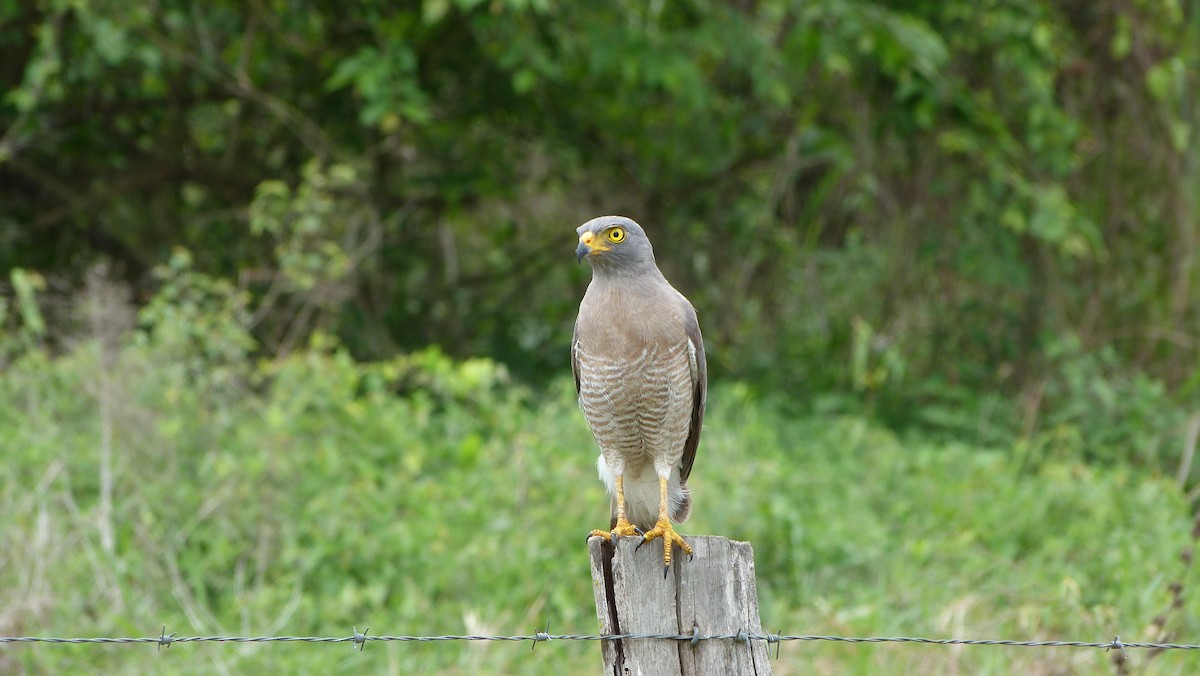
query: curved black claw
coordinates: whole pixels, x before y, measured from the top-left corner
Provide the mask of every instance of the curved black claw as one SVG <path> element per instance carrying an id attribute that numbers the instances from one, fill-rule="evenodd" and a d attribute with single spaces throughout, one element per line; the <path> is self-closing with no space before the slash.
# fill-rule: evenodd
<path id="1" fill-rule="evenodd" d="M 668 565 L 664 565 L 664 580 L 666 579 L 669 571 L 670 566 Z"/>
<path id="2" fill-rule="evenodd" d="M 648 541 L 643 538 L 638 544 L 635 548 L 635 553 L 639 550 L 641 546 L 647 542 Z"/>

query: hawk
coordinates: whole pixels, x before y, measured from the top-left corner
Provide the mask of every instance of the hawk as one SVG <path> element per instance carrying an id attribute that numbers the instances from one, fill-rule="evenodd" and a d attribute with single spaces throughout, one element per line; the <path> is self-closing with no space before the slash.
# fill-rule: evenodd
<path id="1" fill-rule="evenodd" d="M 690 555 L 692 550 L 671 525 L 687 520 L 693 504 L 687 482 L 700 438 L 706 401 L 707 371 L 703 342 L 695 311 L 688 299 L 670 285 L 656 265 L 651 245 L 642 227 L 629 218 L 603 215 L 578 227 L 577 261 L 588 260 L 594 273 L 580 305 L 572 342 L 572 368 L 580 405 L 601 452 L 596 464 L 612 498 L 610 530 L 593 530 L 588 537 L 642 536 L 639 546 L 659 537 L 664 541 L 664 577 L 671 565 L 673 544 Z"/>

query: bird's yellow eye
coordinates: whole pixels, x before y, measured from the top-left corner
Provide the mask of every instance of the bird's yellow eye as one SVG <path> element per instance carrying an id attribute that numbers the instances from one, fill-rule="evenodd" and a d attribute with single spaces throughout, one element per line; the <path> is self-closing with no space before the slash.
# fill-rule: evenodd
<path id="1" fill-rule="evenodd" d="M 625 231 L 619 227 L 614 227 L 607 231 L 607 238 L 614 243 L 621 243 L 625 238 Z"/>

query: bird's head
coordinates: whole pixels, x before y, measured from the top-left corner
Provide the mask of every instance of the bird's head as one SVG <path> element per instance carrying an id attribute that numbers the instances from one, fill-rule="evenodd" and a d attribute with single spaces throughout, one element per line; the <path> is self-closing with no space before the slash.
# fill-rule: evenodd
<path id="1" fill-rule="evenodd" d="M 620 216 L 603 216 L 591 220 L 578 227 L 579 242 L 576 250 L 577 260 L 587 259 L 596 272 L 637 272 L 646 269 L 656 269 L 652 247 L 642 227 L 631 219 Z"/>

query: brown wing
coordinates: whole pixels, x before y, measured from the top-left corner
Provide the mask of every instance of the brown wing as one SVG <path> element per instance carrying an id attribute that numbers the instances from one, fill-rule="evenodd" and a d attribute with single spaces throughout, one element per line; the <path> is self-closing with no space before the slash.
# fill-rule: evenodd
<path id="1" fill-rule="evenodd" d="M 680 478 L 684 483 L 688 479 L 694 460 L 700 437 L 706 404 L 707 382 L 707 367 L 703 341 L 695 311 L 689 302 L 685 298 L 685 331 L 690 343 L 694 349 L 694 366 L 692 374 L 693 394 L 693 406 L 688 437 L 685 442 L 680 464 Z"/>

